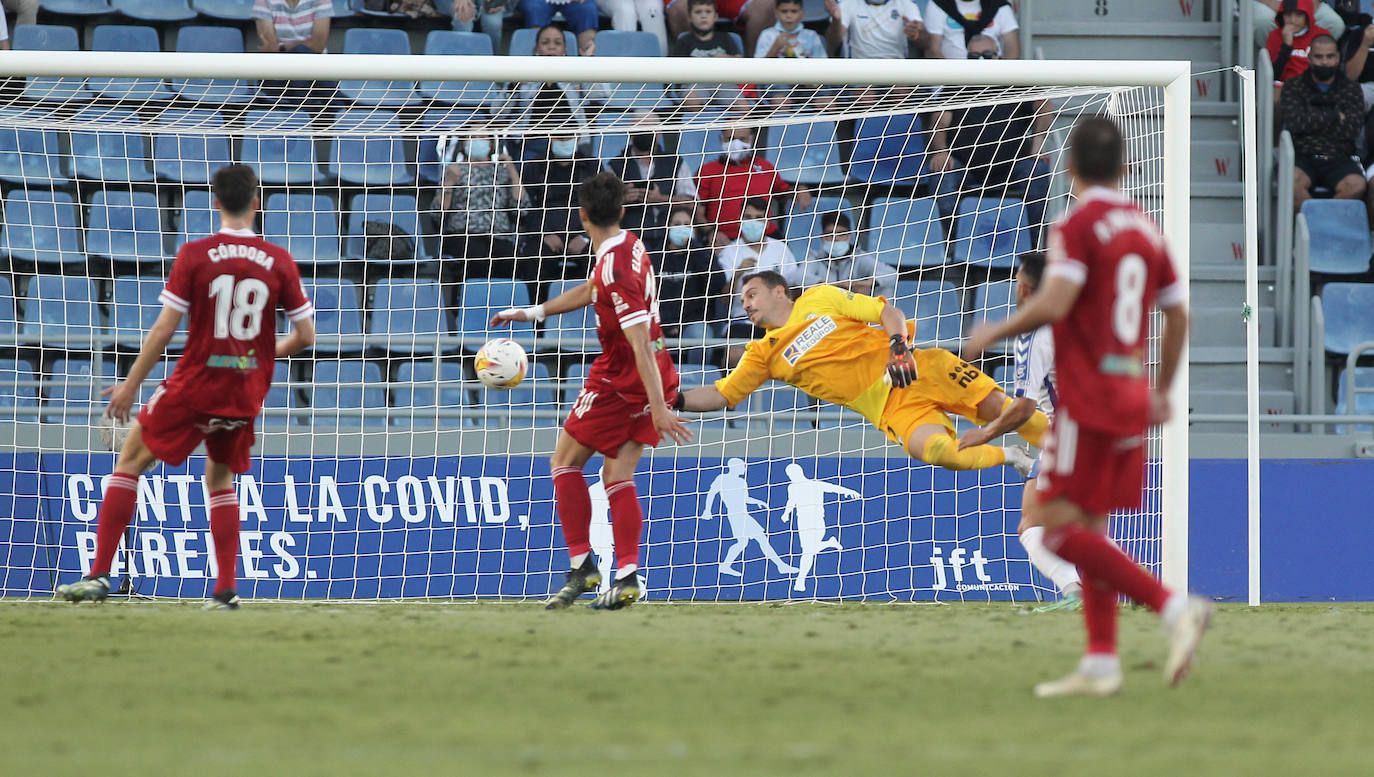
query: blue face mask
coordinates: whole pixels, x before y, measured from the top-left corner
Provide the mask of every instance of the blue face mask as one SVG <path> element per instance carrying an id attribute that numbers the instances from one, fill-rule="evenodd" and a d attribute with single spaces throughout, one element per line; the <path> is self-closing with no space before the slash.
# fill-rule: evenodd
<path id="1" fill-rule="evenodd" d="M 766 222 L 761 219 L 751 219 L 740 221 L 740 235 L 744 241 L 752 243 L 760 241 L 763 237 L 766 229 Z"/>
<path id="2" fill-rule="evenodd" d="M 800 30 L 801 24 L 794 28 L 790 28 L 784 27 L 782 23 L 779 21 L 775 23 L 774 28 L 780 32 L 785 33 L 791 33 Z"/>
<path id="3" fill-rule="evenodd" d="M 676 225 L 668 228 L 668 235 L 670 243 L 677 246 L 687 246 L 693 235 L 692 227 L 688 225 Z"/>
<path id="4" fill-rule="evenodd" d="M 844 241 L 822 241 L 822 245 L 826 253 L 829 257 L 836 258 L 846 256 L 850 251 L 852 247 L 850 242 Z"/>
<path id="5" fill-rule="evenodd" d="M 491 154 L 491 145 L 490 141 L 483 139 L 477 139 L 473 140 L 469 140 L 466 145 L 466 151 L 467 155 L 470 160 L 486 160 L 490 158 Z"/>
<path id="6" fill-rule="evenodd" d="M 553 140 L 550 145 L 550 152 L 555 158 L 565 159 L 573 157 L 576 150 L 576 140 L 571 139 L 565 140 Z"/>

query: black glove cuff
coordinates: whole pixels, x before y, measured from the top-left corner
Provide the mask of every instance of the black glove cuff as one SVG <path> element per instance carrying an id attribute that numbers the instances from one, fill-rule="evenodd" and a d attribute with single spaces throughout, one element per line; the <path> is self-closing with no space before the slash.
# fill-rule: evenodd
<path id="1" fill-rule="evenodd" d="M 892 354 L 900 356 L 909 353 L 909 348 L 903 335 L 892 335 L 890 338 L 890 349 Z"/>
<path id="2" fill-rule="evenodd" d="M 685 410 L 685 394 L 682 392 L 678 392 L 672 406 L 672 410 L 681 412 Z"/>

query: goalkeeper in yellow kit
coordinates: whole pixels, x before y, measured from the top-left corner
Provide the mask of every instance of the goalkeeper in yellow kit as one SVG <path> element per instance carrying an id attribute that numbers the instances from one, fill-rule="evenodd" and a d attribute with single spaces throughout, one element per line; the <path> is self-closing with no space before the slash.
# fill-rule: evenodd
<path id="1" fill-rule="evenodd" d="M 996 419 L 1010 400 L 992 379 L 951 352 L 936 348 L 910 351 L 907 340 L 913 330 L 900 310 L 886 301 L 824 285 L 810 288 L 793 301 L 786 280 L 776 272 L 762 271 L 745 277 L 741 290 L 742 306 L 751 323 L 767 331 L 749 344 L 736 369 L 713 385 L 679 393 L 674 409 L 701 412 L 735 406 L 770 378 L 786 382 L 811 396 L 859 412 L 914 458 L 951 470 L 981 469 L 1007 464 L 1026 477 L 1034 461 L 1024 448 L 959 443 L 949 413 L 958 414 L 982 425 Z M 1038 411 L 1016 431 L 1023 438 L 1039 448 L 1049 420 Z"/>

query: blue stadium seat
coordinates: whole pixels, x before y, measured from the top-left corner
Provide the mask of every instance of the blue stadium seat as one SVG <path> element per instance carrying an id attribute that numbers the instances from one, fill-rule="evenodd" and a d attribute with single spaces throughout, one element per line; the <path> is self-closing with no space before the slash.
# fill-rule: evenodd
<path id="1" fill-rule="evenodd" d="M 306 407 L 298 398 L 298 384 L 291 382 L 287 363 L 280 361 L 274 363 L 273 381 L 264 401 L 264 410 L 273 409 L 292 409 Z M 264 412 L 257 421 L 258 427 L 285 427 L 291 424 L 293 414 L 279 415 Z M 302 420 L 308 417 L 308 413 L 302 413 L 294 416 Z"/>
<path id="2" fill-rule="evenodd" d="M 783 225 L 783 234 L 797 259 L 806 260 L 820 239 L 822 218 L 829 213 L 842 212 L 849 218 L 851 227 L 858 235 L 860 224 L 853 209 L 843 197 L 814 197 L 810 208 L 798 209 L 793 205 Z"/>
<path id="3" fill-rule="evenodd" d="M 940 281 L 899 281 L 891 301 L 908 318 L 916 321 L 915 340 L 920 341 L 950 341 L 958 339 L 961 335 L 963 312 L 959 294 L 951 283 Z"/>
<path id="4" fill-rule="evenodd" d="M 313 184 L 325 180 L 316 158 L 314 138 L 310 135 L 311 119 L 309 115 L 301 112 L 276 110 L 250 110 L 243 116 L 248 131 L 242 139 L 240 161 L 254 169 L 262 183 L 271 185 L 290 184 Z"/>
<path id="5" fill-rule="evenodd" d="M 493 82 L 473 81 L 422 81 L 417 88 L 418 94 L 423 98 L 443 103 L 477 106 L 499 103 L 505 91 Z M 450 55 L 493 56 L 491 37 L 483 33 L 436 30 L 428 33 L 424 51 L 425 55 Z"/>
<path id="6" fill-rule="evenodd" d="M 971 323 L 975 325 L 986 320 L 998 320 L 1007 318 L 1014 312 L 1016 303 L 1015 280 L 1000 280 L 989 282 L 975 289 Z M 991 349 L 993 352 L 1004 353 L 1008 351 L 1007 344 L 1000 344 Z"/>
<path id="7" fill-rule="evenodd" d="M 34 381 L 40 379 L 29 360 L 0 359 L 0 421 L 10 422 L 21 421 L 36 421 L 38 416 L 37 389 L 33 385 L 21 386 L 15 383 Z"/>
<path id="8" fill-rule="evenodd" d="M 1002 199 L 967 197 L 960 200 L 957 208 L 953 258 L 957 261 L 978 265 L 1001 268 L 1011 268 L 1015 266 L 1017 256 L 1030 249 L 1030 237 L 1022 201 L 1017 199 Z"/>
<path id="9" fill-rule="evenodd" d="M 324 195 L 278 193 L 270 194 L 263 208 L 262 234 L 264 238 L 287 249 L 298 264 L 337 264 L 341 258 L 337 210 L 332 200 Z"/>
<path id="10" fill-rule="evenodd" d="M 561 398 L 564 405 L 570 405 L 575 401 L 583 386 L 587 375 L 590 369 L 590 363 L 577 362 L 571 365 L 562 380 L 564 385 Z"/>
<path id="11" fill-rule="evenodd" d="M 140 387 L 136 404 L 134 408 L 135 413 L 145 405 L 162 382 L 170 376 L 175 368 L 176 360 L 163 359 L 153 366 Z"/>
<path id="12" fill-rule="evenodd" d="M 596 354 L 601 350 L 597 339 L 596 318 L 593 306 L 589 305 L 583 308 L 561 315 L 548 318 L 540 335 L 544 343 L 541 348 L 559 349 L 564 351 Z M 569 289 L 580 285 L 584 281 L 557 281 L 550 283 L 546 300 L 551 300 Z"/>
<path id="13" fill-rule="evenodd" d="M 113 9 L 107 0 L 40 0 L 40 9 L 55 14 L 75 16 L 100 16 L 112 13 Z"/>
<path id="14" fill-rule="evenodd" d="M 682 369 L 686 369 L 690 367 L 700 367 L 707 364 L 714 348 L 702 345 L 693 345 L 714 336 L 709 332 L 706 323 L 689 323 L 683 325 L 679 338 L 681 343 L 678 347 L 677 360 Z"/>
<path id="15" fill-rule="evenodd" d="M 439 285 L 431 282 L 386 278 L 376 285 L 368 323 L 369 334 L 386 336 L 385 349 L 395 353 L 434 353 L 436 345 L 436 336 L 450 334 L 445 304 L 442 299 Z"/>
<path id="16" fill-rule="evenodd" d="M 714 159 L 722 154 L 718 129 L 691 129 L 685 128 L 679 131 L 677 141 L 677 153 L 679 158 L 694 176 L 699 171 L 702 165 Z"/>
<path id="17" fill-rule="evenodd" d="M 602 57 L 659 57 L 661 54 L 657 37 L 650 32 L 607 30 L 597 34 L 595 56 Z M 611 92 L 605 103 L 611 108 L 631 109 L 656 109 L 666 100 L 662 84 L 608 84 Z"/>
<path id="18" fill-rule="evenodd" d="M 717 368 L 696 363 L 687 362 L 678 365 L 679 391 L 684 392 L 693 388 L 713 385 L 718 380 L 725 376 L 723 372 Z M 733 420 L 734 414 L 732 410 L 724 418 L 718 418 L 694 420 L 692 424 L 693 428 L 726 428 L 728 419 Z M 575 398 L 577 388 L 573 388 L 569 401 Z"/>
<path id="19" fill-rule="evenodd" d="M 102 330 L 97 309 L 94 283 L 89 278 L 40 274 L 31 278 L 27 291 L 20 333 L 40 336 L 44 345 L 80 347 L 82 338 L 88 338 Z"/>
<path id="20" fill-rule="evenodd" d="M 457 333 L 470 340 L 465 345 L 466 350 L 475 351 L 486 340 L 500 334 L 491 330 L 488 325 L 493 315 L 500 310 L 512 307 L 524 307 L 530 305 L 527 287 L 523 281 L 500 279 L 468 280 L 461 287 L 461 297 L 458 316 Z M 513 337 L 527 337 L 534 334 L 534 325 L 528 322 L 518 322 L 500 332 Z"/>
<path id="21" fill-rule="evenodd" d="M 116 25 L 100 25 L 93 29 L 91 51 L 156 52 L 162 50 L 160 38 L 156 29 L 146 26 Z M 141 102 L 152 100 L 169 100 L 174 96 L 162 80 L 153 78 L 121 78 L 101 79 L 93 78 L 88 81 L 88 88 L 99 96 L 108 99 Z"/>
<path id="22" fill-rule="evenodd" d="M 511 36 L 508 48 L 508 54 L 514 56 L 533 56 L 537 35 L 537 30 L 532 28 L 522 28 L 514 31 Z M 578 49 L 576 37 L 571 31 L 564 31 L 565 45 L 568 56 L 578 56 Z"/>
<path id="23" fill-rule="evenodd" d="M 170 86 L 180 99 L 193 102 L 205 102 L 217 104 L 250 102 L 256 94 L 258 82 L 251 80 L 217 79 L 173 79 Z M 187 26 L 178 30 L 175 50 L 179 52 L 230 53 L 245 53 L 245 44 L 243 33 L 233 26 Z"/>
<path id="24" fill-rule="evenodd" d="M 1013 365 L 1007 364 L 1001 364 L 994 368 L 990 374 L 993 379 L 1006 393 L 1011 387 L 1011 383 L 1014 379 L 1014 369 Z"/>
<path id="25" fill-rule="evenodd" d="M 780 176 L 788 182 L 812 185 L 822 185 L 840 183 L 847 177 L 840 166 L 840 158 L 835 122 L 821 121 L 797 124 L 791 124 L 770 128 L 764 154 L 766 158 L 773 162 Z"/>
<path id="26" fill-rule="evenodd" d="M 442 172 L 437 145 L 441 137 L 455 131 L 479 114 L 450 109 L 437 109 L 426 112 L 421 118 L 421 124 L 429 134 L 418 139 L 417 160 L 418 173 L 421 181 L 436 184 L 441 181 Z"/>
<path id="27" fill-rule="evenodd" d="M 1357 200 L 1311 199 L 1302 203 L 1301 212 L 1306 221 L 1310 238 L 1310 271 L 1335 275 L 1363 274 L 1370 269 L 1371 244 L 1369 226 L 1362 201 Z"/>
<path id="28" fill-rule="evenodd" d="M 387 394 L 380 368 L 377 363 L 352 360 L 320 360 L 315 362 L 311 401 L 311 424 L 347 427 L 381 427 L 387 424 Z M 372 409 L 376 412 L 364 414 L 362 418 L 350 415 L 333 415 L 329 411 L 335 409 L 357 409 Z M 350 384 L 365 383 L 371 386 L 339 386 L 340 383 Z"/>
<path id="29" fill-rule="evenodd" d="M 561 425 L 562 419 L 559 414 L 560 406 L 547 366 L 541 362 L 532 360 L 528 374 L 519 386 L 508 390 L 489 389 L 484 387 L 478 389 L 477 409 L 488 428 L 549 428 Z M 514 417 L 507 414 L 513 410 L 521 411 L 542 410 L 548 415 L 542 418 Z"/>
<path id="30" fill-rule="evenodd" d="M 183 202 L 177 220 L 178 230 L 175 244 L 178 249 L 187 242 L 210 236 L 220 229 L 220 218 L 218 209 L 214 207 L 211 193 L 204 190 L 189 190 L 184 193 Z"/>
<path id="31" fill-rule="evenodd" d="M 410 257 L 411 261 L 426 261 L 434 258 L 424 239 L 425 230 L 420 227 L 418 206 L 415 197 L 409 195 L 355 194 L 350 201 L 348 211 L 344 218 L 346 226 L 346 256 L 351 259 L 365 260 L 366 234 L 366 223 L 370 221 L 393 225 L 412 237 L 415 253 Z"/>
<path id="32" fill-rule="evenodd" d="M 190 185 L 207 185 L 214 171 L 222 166 L 234 162 L 228 135 L 210 133 L 223 128 L 225 123 L 218 112 L 206 110 L 167 110 L 162 115 L 163 121 L 170 125 L 178 125 L 194 131 L 175 134 L 160 132 L 155 135 L 153 150 L 154 173 L 159 180 Z"/>
<path id="33" fill-rule="evenodd" d="M 192 0 L 191 7 L 201 15 L 207 18 L 230 22 L 247 22 L 253 19 L 254 0 Z"/>
<path id="34" fill-rule="evenodd" d="M 356 286 L 347 279 L 318 280 L 313 286 L 308 285 L 304 290 L 315 306 L 314 321 L 317 333 L 322 338 L 313 349 L 318 353 L 357 354 L 364 348 L 357 344 L 334 345 L 322 340 L 326 337 L 336 335 L 362 335 L 362 310 Z"/>
<path id="35" fill-rule="evenodd" d="M 445 361 L 441 363 L 437 407 L 435 400 L 435 366 L 433 361 L 402 362 L 398 371 L 397 384 L 393 391 L 394 408 L 392 412 L 393 423 L 397 425 L 431 427 L 435 426 L 434 409 L 450 410 L 467 408 L 468 412 L 459 417 L 452 416 L 437 418 L 437 425 L 443 428 L 476 427 L 478 413 L 472 409 L 472 403 L 467 390 L 461 387 L 465 378 L 461 364 Z"/>
<path id="36" fill-rule="evenodd" d="M 329 174 L 343 183 L 380 186 L 409 184 L 414 182 L 414 173 L 410 163 L 406 161 L 403 141 L 399 136 L 400 125 L 394 114 L 383 111 L 368 111 L 355 110 L 342 112 L 334 122 L 334 136 L 330 145 Z M 376 134 L 362 135 L 350 134 L 360 129 Z"/>
<path id="37" fill-rule="evenodd" d="M 42 264 L 65 264 L 84 263 L 86 257 L 82 250 L 77 208 L 70 195 L 60 191 L 16 189 L 11 190 L 5 198 L 4 209 L 4 224 L 0 228 L 0 243 L 5 254 L 17 260 Z"/>
<path id="38" fill-rule="evenodd" d="M 13 335 L 16 331 L 16 298 L 8 276 L 0 275 L 0 336 L 6 336 Z"/>
<path id="39" fill-rule="evenodd" d="M 358 15 L 349 0 L 332 0 L 333 14 L 332 18 L 339 19 L 344 19 Z"/>
<path id="40" fill-rule="evenodd" d="M 103 412 L 105 402 L 100 396 L 100 391 L 118 381 L 113 359 L 102 359 L 98 368 L 94 367 L 90 359 L 56 359 L 48 378 L 51 382 L 46 392 L 47 400 L 43 414 L 45 422 L 80 424 L 93 419 Z"/>
<path id="41" fill-rule="evenodd" d="M 66 183 L 72 177 L 71 160 L 59 147 L 59 134 L 51 130 L 14 128 L 21 115 L 18 111 L 0 110 L 0 180 L 21 185 L 58 185 Z M 40 127 L 51 117 L 35 113 L 24 114 L 26 121 Z"/>
<path id="42" fill-rule="evenodd" d="M 148 137 L 136 128 L 139 118 L 131 111 L 120 109 L 108 109 L 92 106 L 78 112 L 75 118 L 79 122 L 126 125 L 130 128 L 126 130 L 111 128 L 98 131 L 72 131 L 71 143 L 75 177 L 82 179 L 94 180 L 103 183 L 150 183 L 154 181 L 149 155 Z"/>
<path id="43" fill-rule="evenodd" d="M 630 114 L 601 114 L 592 123 L 599 129 L 590 137 L 591 154 L 601 160 L 603 164 L 621 156 L 625 151 L 629 143 L 629 130 L 614 132 L 605 130 L 615 127 L 624 128 L 635 123 L 638 118 Z"/>
<path id="44" fill-rule="evenodd" d="M 1374 393 L 1356 392 L 1352 409 L 1350 399 L 1347 393 L 1347 369 L 1342 369 L 1339 374 L 1337 388 L 1337 400 L 1336 413 L 1340 415 L 1374 415 Z M 1374 367 L 1356 367 L 1355 379 L 1356 389 L 1374 389 Z M 1367 434 L 1374 430 L 1374 426 L 1367 424 L 1357 424 L 1352 426 L 1354 432 Z M 1347 431 L 1344 425 L 1339 425 L 1334 428 L 1335 433 L 1342 434 Z"/>
<path id="45" fill-rule="evenodd" d="M 29 24 L 12 29 L 11 43 L 14 50 L 74 51 L 81 49 L 77 29 L 68 26 L 41 24 Z M 89 100 L 93 96 L 81 78 L 29 77 L 23 93 L 25 99 L 66 103 Z"/>
<path id="46" fill-rule="evenodd" d="M 938 266 L 944 264 L 946 255 L 945 234 L 933 198 L 879 198 L 873 202 L 866 242 L 879 261 L 900 268 Z"/>
<path id="47" fill-rule="evenodd" d="M 416 83 L 412 81 L 384 81 L 347 80 L 339 82 L 339 94 L 355 104 L 394 107 L 406 106 L 418 102 L 415 93 Z M 345 32 L 343 54 L 407 55 L 412 54 L 408 35 L 405 30 L 398 29 L 354 27 Z"/>
<path id="48" fill-rule="evenodd" d="M 111 5 L 121 15 L 137 20 L 163 23 L 188 21 L 197 17 L 197 12 L 190 8 L 187 0 L 112 0 Z"/>
<path id="49" fill-rule="evenodd" d="M 114 279 L 112 304 L 110 308 L 109 328 L 111 333 L 129 339 L 119 345 L 120 349 L 135 351 L 139 349 L 142 339 L 162 312 L 163 306 L 158 297 L 165 286 L 165 280 L 160 277 L 121 276 Z M 183 317 L 177 333 L 184 335 L 186 331 L 187 317 Z M 181 344 L 172 344 L 170 350 L 180 350 Z"/>
<path id="50" fill-rule="evenodd" d="M 854 145 L 849 166 L 850 176 L 857 180 L 875 184 L 915 184 L 921 175 L 925 142 L 919 116 L 911 114 L 892 116 L 866 117 L 859 119 L 856 125 Z"/>
<path id="51" fill-rule="evenodd" d="M 731 427 L 756 429 L 760 431 L 774 430 L 778 432 L 799 431 L 814 428 L 814 423 L 808 419 L 797 419 L 796 410 L 805 412 L 819 409 L 807 395 L 792 386 L 776 381 L 769 381 L 762 385 L 737 406 L 727 419 Z M 745 414 L 751 414 L 753 418 L 748 418 Z"/>
<path id="52" fill-rule="evenodd" d="M 156 194 L 149 192 L 122 190 L 99 190 L 91 198 L 85 240 L 87 254 L 122 262 L 162 262 L 167 258 L 163 246 L 162 222 Z"/>
<path id="53" fill-rule="evenodd" d="M 1329 354 L 1348 355 L 1353 347 L 1363 342 L 1374 341 L 1374 283 L 1327 283 L 1321 291 L 1321 302 L 1325 323 L 1325 349 Z"/>

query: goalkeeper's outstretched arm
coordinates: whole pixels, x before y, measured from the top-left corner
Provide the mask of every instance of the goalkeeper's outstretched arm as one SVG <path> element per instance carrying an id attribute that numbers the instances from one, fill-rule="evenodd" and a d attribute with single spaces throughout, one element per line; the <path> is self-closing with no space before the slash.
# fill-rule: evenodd
<path id="1" fill-rule="evenodd" d="M 686 392 L 680 392 L 674 406 L 674 410 L 693 412 L 705 412 L 724 409 L 729 405 L 726 399 L 716 387 L 712 385 L 692 389 Z"/>
<path id="2" fill-rule="evenodd" d="M 538 322 L 551 315 L 556 315 L 576 310 L 592 303 L 592 289 L 590 281 L 569 289 L 547 302 L 523 308 L 510 308 L 502 310 L 495 314 L 488 325 L 494 327 L 517 321 L 526 322 Z"/>

